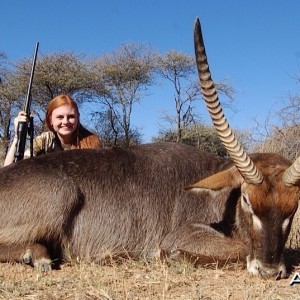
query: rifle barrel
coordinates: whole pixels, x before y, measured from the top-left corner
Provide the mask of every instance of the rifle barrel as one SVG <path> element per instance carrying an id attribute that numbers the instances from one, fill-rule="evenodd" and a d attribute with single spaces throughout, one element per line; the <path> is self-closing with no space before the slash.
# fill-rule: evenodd
<path id="1" fill-rule="evenodd" d="M 27 94 L 24 106 L 24 110 L 29 118 L 30 114 L 30 104 L 31 91 L 33 79 L 36 62 L 38 50 L 39 44 L 39 42 L 37 42 L 35 48 L 35 50 L 32 65 L 31 73 L 28 87 Z"/>
<path id="2" fill-rule="evenodd" d="M 17 135 L 18 139 L 17 141 L 15 155 L 15 160 L 13 161 L 18 161 L 23 159 L 26 144 L 27 134 L 29 134 L 31 143 L 31 157 L 33 152 L 32 150 L 33 128 L 33 120 L 31 120 L 30 124 L 29 126 L 27 122 L 19 122 L 17 128 Z M 32 84 L 34 73 L 36 62 L 39 44 L 37 41 L 35 48 L 34 57 L 33 59 L 31 73 L 28 87 L 26 99 L 25 98 L 24 111 L 25 111 L 28 118 L 32 119 L 30 114 L 31 96 L 31 92 Z"/>

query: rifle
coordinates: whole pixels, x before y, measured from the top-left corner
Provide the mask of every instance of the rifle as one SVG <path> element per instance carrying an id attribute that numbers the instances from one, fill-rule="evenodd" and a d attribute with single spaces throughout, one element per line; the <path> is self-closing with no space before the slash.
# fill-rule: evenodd
<path id="1" fill-rule="evenodd" d="M 31 92 L 32 84 L 34 73 L 39 44 L 37 41 L 36 45 L 34 55 L 31 72 L 28 88 L 23 111 L 24 110 L 26 114 L 26 115 L 29 119 L 29 123 L 27 122 L 20 122 L 18 123 L 17 132 L 17 138 L 18 138 L 16 146 L 15 157 L 15 162 L 23 159 L 24 157 L 24 153 L 26 144 L 27 134 L 29 135 L 30 141 L 30 155 L 32 158 L 33 154 L 33 143 L 34 129 L 33 118 L 30 114 L 31 96 Z"/>

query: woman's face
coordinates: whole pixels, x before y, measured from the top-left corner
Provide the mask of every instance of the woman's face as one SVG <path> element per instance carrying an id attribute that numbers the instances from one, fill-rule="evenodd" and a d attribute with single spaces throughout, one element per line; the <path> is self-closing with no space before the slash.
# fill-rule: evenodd
<path id="1" fill-rule="evenodd" d="M 71 137 L 74 131 L 76 130 L 78 123 L 79 116 L 78 115 L 75 108 L 67 104 L 65 104 L 53 110 L 51 117 L 51 123 L 54 130 L 60 137 L 64 138 Z"/>

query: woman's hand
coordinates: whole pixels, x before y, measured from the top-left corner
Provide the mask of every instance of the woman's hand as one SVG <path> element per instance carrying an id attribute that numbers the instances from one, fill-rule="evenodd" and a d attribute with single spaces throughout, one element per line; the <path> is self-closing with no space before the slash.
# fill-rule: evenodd
<path id="1" fill-rule="evenodd" d="M 21 122 L 29 122 L 29 120 L 27 116 L 26 117 L 26 112 L 22 111 L 21 110 L 18 114 L 18 115 L 14 120 L 15 134 L 17 133 L 18 127 L 18 123 Z"/>

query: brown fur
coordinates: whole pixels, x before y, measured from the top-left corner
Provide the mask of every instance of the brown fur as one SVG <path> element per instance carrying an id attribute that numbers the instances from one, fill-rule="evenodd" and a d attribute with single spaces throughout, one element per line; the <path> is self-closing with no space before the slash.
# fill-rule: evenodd
<path id="1" fill-rule="evenodd" d="M 60 256 L 64 260 L 70 257 L 76 257 L 89 261 L 102 261 L 109 257 L 126 256 L 137 258 L 143 256 L 158 256 L 162 253 L 184 253 L 200 263 L 210 258 L 220 260 L 244 258 L 255 254 L 264 259 L 265 253 L 275 256 L 274 261 L 267 264 L 278 264 L 282 259 L 283 246 L 288 232 L 284 235 L 280 234 L 280 225 L 297 205 L 295 188 L 288 189 L 289 201 L 281 194 L 283 186 L 273 181 L 273 172 L 266 170 L 265 175 L 263 198 L 259 197 L 260 190 L 243 183 L 237 170 L 230 169 L 234 183 L 226 180 L 224 188 L 211 192 L 212 186 L 199 189 L 199 193 L 185 192 L 184 188 L 203 178 L 216 173 L 226 161 L 187 145 L 167 143 L 144 145 L 127 149 L 72 150 L 24 160 L 0 170 L 0 244 L 6 246 L 33 243 L 41 243 L 50 249 L 53 258 Z M 262 218 L 267 226 L 263 236 L 277 236 L 273 240 L 276 245 L 263 242 L 252 229 L 252 219 L 241 208 L 241 191 L 250 193 L 250 201 L 255 209 L 261 210 Z M 285 169 L 289 163 L 278 158 L 278 168 Z M 273 156 L 265 156 L 253 160 L 258 164 Z M 277 169 L 270 161 L 266 167 Z M 206 183 L 214 184 L 212 179 L 206 179 Z"/>
<path id="2" fill-rule="evenodd" d="M 259 261 L 260 267 L 247 267 L 254 272 L 260 272 L 265 276 L 278 272 L 282 272 L 284 263 L 283 252 L 284 246 L 289 234 L 294 215 L 298 207 L 299 191 L 299 185 L 288 187 L 282 182 L 282 176 L 285 170 L 290 166 L 290 162 L 278 155 L 274 154 L 256 154 L 251 156 L 251 158 L 263 173 L 264 179 L 260 185 L 247 184 L 235 166 L 229 167 L 224 171 L 217 173 L 190 186 L 188 189 L 195 190 L 209 190 L 218 191 L 226 187 L 239 188 L 243 196 L 238 200 L 236 208 L 235 221 L 235 225 L 229 234 L 236 240 L 242 241 L 248 248 L 248 259 L 251 261 Z M 244 194 L 247 198 L 248 204 L 243 203 Z M 249 206 L 249 209 L 243 209 L 243 206 Z M 259 223 L 261 228 L 256 227 Z"/>

